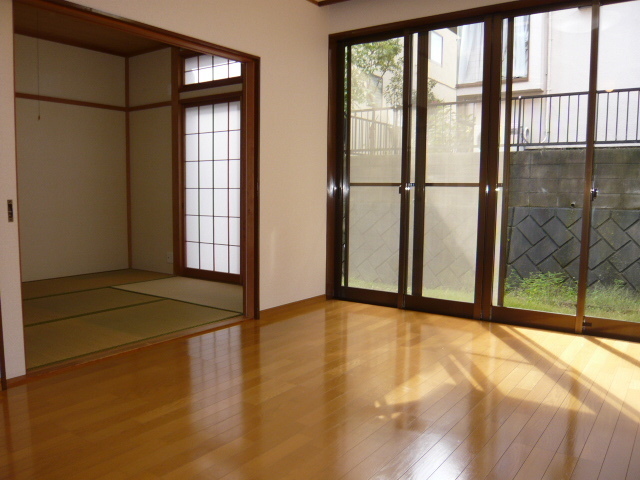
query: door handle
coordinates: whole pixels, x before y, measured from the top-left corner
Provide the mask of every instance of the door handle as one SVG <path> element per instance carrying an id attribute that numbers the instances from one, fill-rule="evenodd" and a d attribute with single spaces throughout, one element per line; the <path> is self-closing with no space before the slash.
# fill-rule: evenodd
<path id="1" fill-rule="evenodd" d="M 414 183 L 407 183 L 405 187 L 404 186 L 404 190 L 408 191 L 413 188 L 414 188 L 416 184 Z M 399 194 L 402 194 L 403 192 L 403 187 L 401 184 L 399 187 Z"/>
<path id="2" fill-rule="evenodd" d="M 595 187 L 594 186 L 591 190 L 591 200 L 594 201 L 597 197 L 599 192 L 597 188 Z"/>

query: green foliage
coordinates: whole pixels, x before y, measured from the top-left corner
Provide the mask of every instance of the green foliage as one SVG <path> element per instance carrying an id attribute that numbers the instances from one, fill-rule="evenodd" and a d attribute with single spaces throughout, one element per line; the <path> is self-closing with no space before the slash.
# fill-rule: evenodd
<path id="1" fill-rule="evenodd" d="M 371 107 L 380 107 L 380 103 L 376 97 L 377 92 L 380 88 L 389 106 L 397 106 L 402 104 L 403 52 L 405 47 L 399 38 L 384 41 L 360 44 L 351 47 L 352 81 L 352 100 L 358 103 L 365 104 Z M 385 87 L 384 81 L 388 75 L 391 79 Z"/>
<path id="2" fill-rule="evenodd" d="M 520 281 L 514 290 L 520 295 L 531 301 L 539 301 L 561 306 L 567 305 L 571 306 L 575 304 L 577 296 L 577 285 L 575 281 L 564 274 L 551 272 L 534 273 L 526 278 Z"/>
<path id="3" fill-rule="evenodd" d="M 506 280 L 504 305 L 510 307 L 559 313 L 574 314 L 577 300 L 577 284 L 575 280 L 562 273 L 545 272 L 533 274 L 523 280 L 513 274 Z M 586 315 L 594 317 L 607 318 L 636 322 L 640 322 L 640 294 L 628 286 L 624 280 L 617 279 L 612 286 L 598 283 L 588 288 L 586 303 Z"/>
<path id="4" fill-rule="evenodd" d="M 400 108 L 403 102 L 404 81 L 403 77 L 404 67 L 404 45 L 402 40 L 398 38 L 388 40 L 355 45 L 351 47 L 351 78 L 352 86 L 351 93 L 352 101 L 374 108 L 382 106 L 375 93 L 381 90 L 387 107 Z M 437 82 L 429 78 L 427 86 L 428 102 L 436 102 L 440 101 L 433 93 L 433 89 Z"/>

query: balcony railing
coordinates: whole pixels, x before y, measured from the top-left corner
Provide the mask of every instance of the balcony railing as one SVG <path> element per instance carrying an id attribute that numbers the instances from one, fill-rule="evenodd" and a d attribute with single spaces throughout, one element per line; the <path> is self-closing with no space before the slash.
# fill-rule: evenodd
<path id="1" fill-rule="evenodd" d="M 402 109 L 396 108 L 380 108 L 378 109 L 370 109 L 352 110 L 350 128 L 351 155 L 400 155 L 402 143 Z"/>
<path id="2" fill-rule="evenodd" d="M 462 152 L 468 152 L 478 148 L 480 121 L 480 104 L 476 102 L 446 102 L 444 103 L 432 103 L 427 106 L 427 140 L 429 151 Z M 402 138 L 402 108 L 380 108 L 371 109 L 352 110 L 350 126 L 350 154 L 355 155 L 397 155 L 401 154 Z"/>
<path id="3" fill-rule="evenodd" d="M 515 149 L 532 148 L 584 146 L 586 142 L 588 92 L 570 92 L 572 93 L 522 96 L 513 99 L 510 145 Z M 427 141 L 429 151 L 457 152 L 477 151 L 480 145 L 480 102 L 447 102 L 430 104 L 427 108 Z M 595 136 L 595 143 L 601 146 L 620 146 L 640 144 L 640 88 L 597 91 L 597 120 Z M 350 134 L 350 154 L 355 155 L 399 155 L 401 151 L 402 127 L 402 110 L 393 108 L 355 110 L 351 111 Z"/>
<path id="4" fill-rule="evenodd" d="M 573 93 L 523 96 L 514 99 L 512 106 L 513 120 L 511 134 L 511 145 L 518 147 L 577 146 L 586 144 L 587 131 L 587 112 L 588 92 L 571 92 Z M 607 145 L 640 144 L 640 88 L 597 92 L 597 117 L 595 137 L 595 144 Z"/>

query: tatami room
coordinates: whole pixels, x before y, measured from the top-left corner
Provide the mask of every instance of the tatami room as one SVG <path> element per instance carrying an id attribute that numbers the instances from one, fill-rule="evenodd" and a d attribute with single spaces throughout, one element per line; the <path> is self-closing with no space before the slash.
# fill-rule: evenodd
<path id="1" fill-rule="evenodd" d="M 20 256 L 27 369 L 32 370 L 95 358 L 182 332 L 191 332 L 225 320 L 243 318 L 243 292 L 239 272 L 239 260 L 234 268 L 227 263 L 227 272 L 235 273 L 232 284 L 194 278 L 174 263 L 174 257 L 183 254 L 176 247 L 174 200 L 174 126 L 172 112 L 181 108 L 172 104 L 172 46 L 92 24 L 27 4 L 15 3 L 15 70 L 18 197 L 20 208 Z M 216 217 L 216 243 L 239 245 L 239 218 Z M 198 162 L 204 179 L 204 165 L 237 166 L 235 173 L 226 167 L 224 174 L 239 176 L 239 153 L 234 161 Z M 222 87 L 225 92 L 242 90 L 241 83 Z M 189 74 L 205 76 L 205 72 L 193 69 Z M 198 90 L 191 90 L 191 97 L 202 97 Z M 236 73 L 240 76 L 240 64 L 236 64 Z M 207 95 L 218 93 L 209 87 Z M 226 246 L 227 251 L 240 248 Z"/>

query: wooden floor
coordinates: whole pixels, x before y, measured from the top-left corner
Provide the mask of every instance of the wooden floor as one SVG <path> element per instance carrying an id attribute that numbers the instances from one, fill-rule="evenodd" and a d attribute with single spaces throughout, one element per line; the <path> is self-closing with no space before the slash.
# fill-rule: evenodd
<path id="1" fill-rule="evenodd" d="M 286 310 L 268 318 L 186 339 L 181 339 L 32 380 L 2 393 L 2 427 L 0 435 L 0 479 L 258 479 L 297 480 L 330 479 L 598 479 L 640 479 L 640 344 L 554 333 L 338 301 L 330 301 Z"/>

